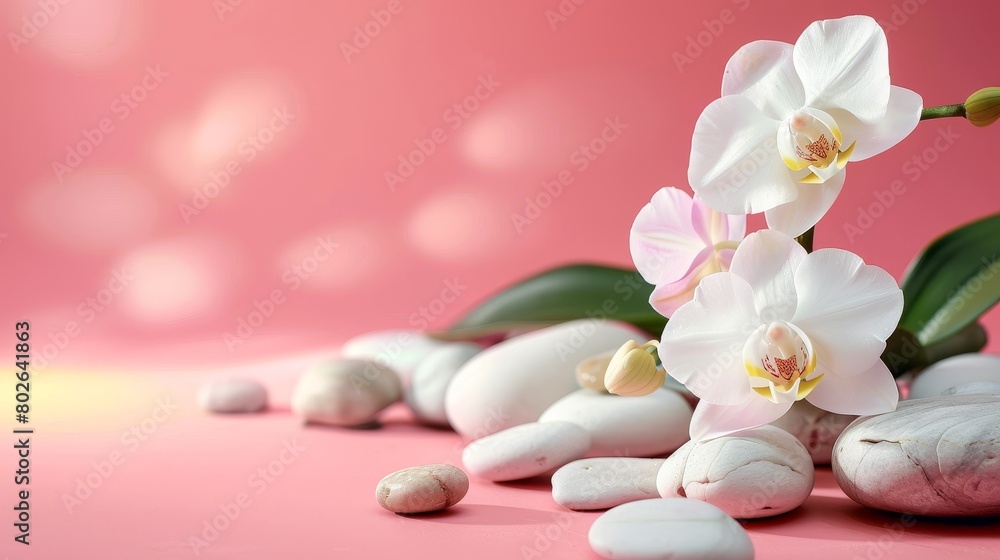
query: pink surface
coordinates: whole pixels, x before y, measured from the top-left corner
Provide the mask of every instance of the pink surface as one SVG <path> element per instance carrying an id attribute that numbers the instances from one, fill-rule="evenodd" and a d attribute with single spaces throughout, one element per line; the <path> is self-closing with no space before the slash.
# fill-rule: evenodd
<path id="1" fill-rule="evenodd" d="M 461 439 L 454 433 L 416 426 L 401 406 L 390 410 L 379 430 L 351 430 L 304 427 L 283 409 L 291 374 L 269 384 L 277 397 L 277 411 L 261 415 L 211 417 L 194 409 L 193 392 L 204 376 L 180 374 L 153 378 L 140 385 L 129 381 L 125 375 L 81 375 L 84 383 L 55 374 L 39 383 L 39 432 L 33 440 L 32 544 L 28 555 L 4 536 L 1 553 L 17 559 L 292 558 L 477 558 L 484 559 L 535 558 L 598 558 L 587 545 L 587 531 L 599 513 L 570 512 L 554 503 L 545 480 L 497 484 L 474 479 L 466 499 L 445 513 L 419 517 L 400 517 L 380 509 L 374 498 L 375 486 L 383 475 L 406 466 L 440 462 L 460 465 Z M 869 510 L 849 501 L 838 488 L 829 469 L 821 469 L 812 495 L 800 509 L 774 519 L 744 522 L 760 560 L 905 558 L 947 560 L 997 558 L 997 522 L 917 519 Z M 91 420 L 80 420 L 75 409 L 41 404 L 58 402 L 69 393 L 101 403 L 104 412 Z M 226 509 L 239 514 L 217 535 L 202 532 Z M 1 496 L 12 496 L 12 482 L 5 476 Z M 81 500 L 66 507 L 66 496 L 77 492 Z M 191 537 L 202 537 L 207 547 L 192 547 Z M 114 453 L 122 455 L 117 466 L 107 466 Z M 124 398 L 100 400 L 102 394 Z"/>
<path id="2" fill-rule="evenodd" d="M 390 0 L 344 2 L 133 2 L 121 0 L 73 0 L 47 18 L 36 0 L 16 0 L 0 5 L 0 29 L 33 37 L 0 49 L 5 78 L 0 107 L 7 132 L 1 139 L 0 256 L 18 271 L 4 276 L 0 307 L 12 317 L 31 319 L 46 338 L 50 363 L 67 367 L 114 363 L 157 369 L 180 365 L 240 362 L 336 342 L 363 330 L 399 326 L 444 326 L 484 296 L 518 278 L 556 264 L 582 260 L 628 264 L 628 228 L 639 209 L 661 185 L 684 187 L 692 129 L 701 110 L 719 95 L 723 67 L 737 47 L 759 38 L 793 42 L 811 21 L 862 12 L 881 20 L 887 29 L 893 82 L 921 93 L 927 106 L 960 102 L 976 89 L 997 83 L 995 25 L 1000 5 L 979 0 L 901 0 L 792 3 L 781 0 L 717 0 L 674 2 L 417 2 Z M 844 192 L 817 231 L 817 245 L 847 248 L 896 275 L 934 235 L 1000 209 L 993 165 L 996 133 L 955 119 L 922 123 L 913 135 L 884 155 L 852 165 Z M 225 339 L 278 289 L 282 291 L 271 315 L 231 349 Z M 435 148 L 405 181 L 390 187 L 384 175 L 427 141 Z M 628 126 L 591 160 L 580 151 L 616 119 Z M 546 209 L 526 208 L 562 172 L 572 179 Z M 437 301 L 449 280 L 462 286 L 453 303 Z M 123 270 L 132 278 L 117 294 L 114 274 Z M 34 34 L 21 18 L 48 21 Z M 992 331 L 1000 327 L 1000 316 L 993 312 L 984 321 Z"/>

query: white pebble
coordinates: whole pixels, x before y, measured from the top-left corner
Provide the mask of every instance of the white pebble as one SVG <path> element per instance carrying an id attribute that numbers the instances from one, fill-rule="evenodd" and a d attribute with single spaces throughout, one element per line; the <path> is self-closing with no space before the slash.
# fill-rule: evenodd
<path id="1" fill-rule="evenodd" d="M 345 342 L 341 349 L 341 354 L 343 358 L 372 360 L 390 368 L 396 373 L 404 387 L 409 385 L 414 371 L 421 361 L 432 351 L 446 344 L 445 342 L 435 339 L 420 331 L 412 330 L 382 330 L 359 335 Z"/>
<path id="2" fill-rule="evenodd" d="M 672 390 L 660 389 L 646 396 L 629 397 L 600 393 L 586 389 L 581 389 L 562 398 L 542 413 L 539 422 L 558 421 L 568 421 L 576 423 L 585 428 L 591 435 L 590 456 L 654 457 L 675 450 L 687 440 L 692 411 L 684 398 Z"/>
<path id="3" fill-rule="evenodd" d="M 506 340 L 483 351 L 467 362 L 453 378 L 447 390 L 445 405 L 449 424 L 465 438 L 476 439 L 516 425 L 537 421 L 542 412 L 560 398 L 578 389 L 575 372 L 576 364 L 588 357 L 617 348 L 638 335 L 629 325 L 612 321 L 596 321 L 588 319 L 568 322 Z"/>
<path id="4" fill-rule="evenodd" d="M 398 378 L 394 371 L 375 362 L 361 360 L 339 359 L 319 364 L 305 373 L 298 383 L 293 393 L 291 405 L 294 412 L 309 422 L 346 426 L 358 426 L 373 421 L 378 413 L 400 399 L 402 389 Z"/>
<path id="5" fill-rule="evenodd" d="M 462 365 L 483 349 L 474 343 L 451 343 L 432 350 L 416 367 L 409 388 L 404 390 L 404 398 L 417 418 L 424 423 L 441 426 L 448 426 L 445 410 L 445 395 L 449 384 Z"/>
<path id="6" fill-rule="evenodd" d="M 543 474 L 584 456 L 590 447 L 590 438 L 586 430 L 571 422 L 548 422 L 523 424 L 472 442 L 465 449 L 462 456 L 463 463 L 471 474 L 492 481 L 506 481 L 527 478 Z"/>
<path id="7" fill-rule="evenodd" d="M 948 389 L 954 387 L 975 382 L 1000 382 L 1000 356 L 985 354 L 970 353 L 951 357 L 933 364 L 918 373 L 911 385 L 909 399 L 913 399 L 940 396 Z"/>
<path id="8" fill-rule="evenodd" d="M 600 516 L 591 526 L 588 537 L 590 545 L 596 553 L 606 558 L 618 560 L 645 560 L 660 559 L 683 560 L 752 560 L 754 556 L 752 543 L 741 525 L 717 507 L 704 502 L 680 498 L 668 499 L 661 498 L 630 502 L 611 509 Z"/>
<path id="9" fill-rule="evenodd" d="M 198 402 L 200 407 L 208 412 L 229 413 L 246 413 L 262 411 L 267 405 L 267 392 L 263 385 L 253 380 L 245 379 L 224 379 L 214 381 L 204 386 L 198 394 Z"/>
<path id="10" fill-rule="evenodd" d="M 574 461 L 558 469 L 552 476 L 552 494 L 555 502 L 567 508 L 575 510 L 594 510 L 605 509 L 633 501 L 660 497 L 656 485 L 657 474 L 664 460 L 621 457 L 601 457 Z"/>
<path id="11" fill-rule="evenodd" d="M 658 474 L 657 485 L 661 497 L 685 497 L 707 502 L 720 508 L 732 517 L 744 519 L 774 516 L 794 509 L 802 504 L 812 491 L 815 475 L 813 463 L 806 449 L 794 436 L 773 426 L 763 426 L 700 443 L 688 442 L 666 460 Z"/>
<path id="12" fill-rule="evenodd" d="M 376 499 L 382 507 L 394 513 L 411 514 L 439 511 L 457 504 L 466 494 L 469 488 L 469 479 L 465 473 L 452 465 L 442 464 L 431 464 L 406 468 L 387 475 L 378 484 L 376 490 Z"/>

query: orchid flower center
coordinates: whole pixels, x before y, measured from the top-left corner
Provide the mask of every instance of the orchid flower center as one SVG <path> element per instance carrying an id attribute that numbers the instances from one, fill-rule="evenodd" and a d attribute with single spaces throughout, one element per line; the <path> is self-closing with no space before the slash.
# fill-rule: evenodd
<path id="1" fill-rule="evenodd" d="M 819 381 L 822 375 L 809 378 L 817 365 L 811 342 L 803 332 L 793 325 L 784 321 L 774 321 L 758 328 L 748 340 L 744 348 L 744 364 L 751 379 L 751 386 L 759 394 L 775 402 L 790 400 L 799 400 L 807 396 Z"/>
<path id="2" fill-rule="evenodd" d="M 778 150 L 787 167 L 793 171 L 810 171 L 797 181 L 807 183 L 822 183 L 836 174 L 845 167 L 855 144 L 853 143 L 845 149 L 843 145 L 843 137 L 840 129 L 834 118 L 826 112 L 810 107 L 805 107 L 789 115 L 779 127 L 777 142 Z"/>

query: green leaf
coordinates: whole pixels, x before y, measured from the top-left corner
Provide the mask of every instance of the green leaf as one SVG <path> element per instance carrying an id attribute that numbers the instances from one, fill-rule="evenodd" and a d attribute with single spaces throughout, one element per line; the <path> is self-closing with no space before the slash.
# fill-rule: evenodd
<path id="1" fill-rule="evenodd" d="M 1000 214 L 996 214 L 947 233 L 933 242 L 911 264 L 903 278 L 904 309 L 900 322 L 901 327 L 915 334 L 916 339 L 925 346 L 941 342 L 971 324 L 1000 300 Z"/>
<path id="2" fill-rule="evenodd" d="M 666 323 L 666 319 L 654 311 L 647 301 L 654 287 L 645 282 L 637 271 L 589 264 L 577 264 L 556 268 L 524 280 L 483 302 L 447 332 L 438 334 L 446 338 L 471 338 L 522 328 L 538 328 L 576 319 L 593 318 L 597 319 L 610 318 L 630 323 L 652 334 L 659 335 Z"/>

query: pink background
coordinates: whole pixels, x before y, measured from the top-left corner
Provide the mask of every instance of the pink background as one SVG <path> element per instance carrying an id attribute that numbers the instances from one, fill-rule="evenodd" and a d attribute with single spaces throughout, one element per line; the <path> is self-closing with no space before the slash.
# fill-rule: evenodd
<path id="1" fill-rule="evenodd" d="M 385 25 L 388 1 L 278 3 L 246 0 L 219 14 L 219 2 L 138 3 L 115 0 L 73 0 L 48 18 L 36 0 L 11 0 L 0 5 L 2 97 L 0 256 L 7 265 L 0 297 L 5 324 L 31 320 L 36 351 L 38 427 L 45 432 L 37 448 L 36 557 L 191 557 L 183 542 L 257 468 L 273 459 L 286 439 L 301 436 L 317 459 L 301 462 L 302 476 L 284 478 L 206 553 L 208 557 L 270 558 L 282 556 L 387 557 L 371 547 L 514 557 L 561 512 L 544 491 L 475 483 L 464 508 L 424 524 L 379 512 L 371 495 L 378 477 L 409 464 L 458 461 L 459 437 L 409 426 L 402 410 L 383 432 L 306 431 L 280 411 L 294 376 L 313 358 L 355 334 L 376 328 L 446 326 L 478 300 L 516 279 L 557 264 L 583 260 L 628 265 L 628 228 L 638 210 L 661 185 L 684 187 L 691 131 L 702 108 L 718 96 L 724 62 L 739 46 L 760 38 L 793 42 L 810 21 L 863 12 L 887 24 L 893 82 L 922 94 L 926 105 L 955 104 L 980 87 L 998 84 L 996 25 L 999 6 L 978 0 L 791 2 L 772 0 L 673 2 L 400 2 Z M 898 277 L 918 250 L 943 231 L 1000 210 L 995 171 L 997 132 L 953 119 L 927 122 L 891 152 L 850 166 L 846 189 L 817 231 L 817 247 L 846 247 Z M 863 558 L 894 521 L 846 502 L 828 476 L 809 505 L 791 518 L 749 525 L 760 557 Z M 192 408 L 192 394 L 207 372 L 246 365 L 273 390 L 280 413 L 252 419 L 204 418 Z M 120 433 L 147 420 L 164 395 L 185 405 L 74 514 L 59 499 L 122 444 Z M 892 555 L 919 551 L 943 534 L 960 534 L 938 547 L 967 559 L 983 549 L 981 530 L 924 522 L 892 542 Z M 585 538 L 593 514 L 578 514 L 545 558 L 587 557 Z M 512 219 L 560 173 L 574 180 L 519 232 Z M 430 137 L 435 149 L 403 182 L 390 189 L 384 174 Z M 609 118 L 628 125 L 585 169 L 575 152 L 601 134 Z M 269 317 L 231 349 L 224 341 L 259 304 Z M 345 57 L 344 48 L 366 24 L 375 36 Z M 935 151 L 934 141 L 949 129 L 960 136 L 945 151 Z M 451 304 L 438 300 L 449 283 L 460 285 Z M 1000 314 L 983 318 L 989 330 L 1000 333 Z M 890 200 L 883 195 L 897 180 L 906 191 Z M 213 176 L 228 183 L 219 191 L 204 188 Z M 21 18 L 46 21 L 34 35 Z M 208 192 L 196 215 L 181 213 Z M 563 5 L 565 21 L 546 19 Z M 10 32 L 32 36 L 12 46 Z M 79 162 L 66 154 L 83 143 Z M 934 159 L 924 171 L 912 159 Z M 337 246 L 327 253 L 316 238 Z M 277 289 L 277 304 L 262 304 Z M 293 282 L 296 267 L 310 270 Z"/>
<path id="2" fill-rule="evenodd" d="M 662 185 L 685 187 L 691 130 L 702 108 L 718 96 L 725 61 L 741 44 L 764 38 L 793 42 L 810 21 L 863 12 L 899 28 L 887 30 L 893 82 L 921 93 L 927 105 L 961 102 L 975 89 L 998 83 L 994 22 L 999 8 L 976 1 L 807 3 L 764 1 L 585 3 L 553 27 L 546 16 L 559 2 L 413 2 L 402 0 L 387 26 L 368 25 L 379 34 L 350 58 L 341 51 L 387 2 L 311 3 L 246 2 L 220 15 L 210 2 L 157 4 L 99 0 L 73 0 L 25 43 L 0 49 L 7 87 L 2 88 L 4 120 L 0 254 L 8 264 L 0 308 L 53 336 L 49 362 L 60 365 L 117 364 L 150 368 L 251 361 L 265 355 L 329 346 L 361 331 L 384 327 L 445 326 L 476 301 L 513 280 L 557 264 L 582 260 L 628 264 L 627 228 L 641 206 Z M 898 276 L 916 252 L 943 231 L 1000 209 L 993 168 L 995 132 L 954 119 L 922 123 L 914 134 L 881 157 L 851 165 L 844 193 L 817 230 L 817 245 L 847 248 Z M 284 302 L 231 353 L 224 340 L 275 288 Z M 511 220 L 564 170 L 574 181 L 519 232 Z M 391 191 L 384 174 L 438 129 L 435 151 Z M 234 159 L 240 172 L 187 222 L 180 210 Z M 628 125 L 583 171 L 573 153 L 602 133 L 608 118 Z M 320 236 L 338 245 L 294 291 L 285 274 L 311 254 Z M 39 8 L 34 1 L 3 3 L 3 29 L 17 33 Z M 52 169 L 67 162 L 67 147 L 87 142 L 104 118 L 110 130 L 75 168 Z M 910 161 L 932 148 L 942 128 L 960 136 L 925 172 Z M 453 111 L 490 75 L 498 84 L 463 115 Z M 464 287 L 454 302 L 420 314 L 454 278 Z M 121 292 L 91 307 L 117 270 L 133 276 Z M 899 180 L 907 190 L 886 206 L 875 194 Z M 874 204 L 866 229 L 851 237 L 844 229 Z M 294 117 L 279 130 L 270 129 L 272 110 L 286 108 Z M 709 44 L 679 67 L 674 55 L 688 56 L 689 39 Z M 270 141 L 256 150 L 245 140 L 253 134 Z M 147 78 L 147 67 L 167 73 L 157 81 Z M 996 331 L 998 317 L 990 314 L 984 321 Z M 727 9 L 729 24 L 712 23 Z"/>

